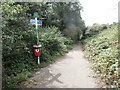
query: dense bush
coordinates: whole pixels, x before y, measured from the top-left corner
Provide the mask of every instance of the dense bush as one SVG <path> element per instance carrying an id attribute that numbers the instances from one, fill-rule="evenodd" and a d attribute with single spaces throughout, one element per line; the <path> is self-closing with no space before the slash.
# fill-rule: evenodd
<path id="1" fill-rule="evenodd" d="M 2 31 L 3 48 L 2 52 L 3 58 L 2 56 L 3 66 L 3 87 L 8 88 L 12 88 L 17 86 L 20 82 L 24 80 L 28 77 L 31 76 L 33 71 L 35 71 L 36 68 L 40 67 L 44 64 L 50 63 L 54 61 L 54 59 L 58 56 L 64 55 L 64 54 L 68 49 L 72 47 L 72 40 L 69 38 L 64 37 L 58 29 L 57 27 L 45 27 L 48 26 L 53 26 L 55 25 L 51 23 L 55 20 L 52 19 L 53 15 L 53 10 L 50 10 L 50 8 L 52 9 L 51 3 L 49 7 L 49 3 L 45 3 L 39 2 L 41 3 L 35 2 L 36 3 L 22 2 L 14 2 L 10 1 L 12 2 L 6 2 L 0 3 L 2 7 Z M 34 26 L 30 24 L 30 19 L 33 19 L 33 13 L 37 11 L 39 14 L 40 18 L 46 18 L 43 20 L 43 26 L 41 26 L 45 28 L 39 28 L 40 33 L 39 34 L 39 41 L 42 46 L 42 54 L 40 58 L 41 60 L 41 64 L 39 65 L 37 65 L 37 56 L 36 58 L 33 54 L 33 45 L 37 44 L 36 43 L 36 35 L 35 28 Z M 58 18 L 56 18 L 55 21 L 58 20 Z M 49 16 L 50 22 L 48 19 Z M 56 23 L 59 24 L 59 23 L 60 22 Z M 46 15 L 47 13 L 47 17 Z"/>
<path id="2" fill-rule="evenodd" d="M 39 2 L 14 2 L 13 0 L 10 2 L 2 2 L 0 3 L 2 8 L 2 31 L 3 49 L 2 53 L 3 57 L 2 56 L 3 66 L 3 87 L 10 88 L 10 87 L 14 87 L 31 75 L 31 71 L 35 71 L 33 70 L 40 66 L 38 65 L 37 64 L 37 59 L 38 58 L 33 55 L 33 48 L 32 46 L 36 44 L 36 38 L 35 27 L 32 27 L 34 26 L 30 24 L 30 19 L 33 19 L 33 13 L 38 11 L 39 17 L 38 19 L 42 19 L 43 25 L 41 26 L 45 28 L 40 28 L 39 39 L 39 41 L 42 46 L 42 52 L 40 68 L 44 62 L 44 64 L 52 62 L 55 58 L 55 57 L 63 55 L 71 46 L 73 42 L 74 38 L 72 41 L 70 38 L 63 37 L 66 35 L 62 35 L 60 31 L 63 31 L 66 27 L 65 25 L 69 22 L 68 19 L 74 25 L 75 25 L 75 30 L 79 30 L 76 27 L 79 26 L 81 30 L 85 28 L 85 24 L 80 15 L 80 10 L 82 10 L 82 8 L 81 4 L 76 2 L 74 3 L 68 3 L 60 2 L 62 3 L 54 2 L 45 2 L 47 3 Z M 65 18 L 69 16 L 70 16 L 71 13 L 72 17 L 70 18 Z M 70 27 L 70 31 L 73 31 Z M 50 27 L 52 26 L 57 26 L 55 27 Z M 64 15 L 68 16 L 64 17 Z"/>
<path id="3" fill-rule="evenodd" d="M 15 85 L 19 85 L 17 84 L 21 82 L 17 78 L 13 81 L 12 82 L 14 83 L 8 83 L 11 82 L 12 78 L 19 77 L 18 75 L 20 74 L 20 75 L 26 72 L 30 72 L 40 66 L 37 65 L 37 56 L 36 58 L 33 54 L 33 50 L 32 46 L 36 44 L 36 35 L 35 30 L 31 30 L 29 31 L 24 31 L 20 33 L 20 32 L 13 36 L 3 35 L 3 43 L 4 41 L 3 50 L 3 56 L 4 74 L 4 79 L 5 79 L 3 83 L 5 86 L 6 87 L 13 87 Z M 72 42 L 72 40 L 64 37 L 63 36 L 60 32 L 56 27 L 47 27 L 45 28 L 40 28 L 39 39 L 39 41 L 42 46 L 42 50 L 41 63 L 48 63 L 53 62 L 54 58 L 58 56 L 64 55 L 65 52 L 70 48 L 71 48 Z M 14 81 L 17 80 L 19 81 Z"/>
<path id="4" fill-rule="evenodd" d="M 85 53 L 86 51 L 86 56 L 89 60 L 93 62 L 93 68 L 96 73 L 96 75 L 100 76 L 105 82 L 108 87 L 114 88 L 118 88 L 119 86 L 118 82 L 120 81 L 118 74 L 118 67 L 119 69 L 118 64 L 118 36 L 117 25 L 111 25 L 110 28 L 107 29 L 101 32 L 98 33 L 100 34 L 92 35 L 94 34 L 90 32 L 92 31 L 86 32 L 92 36 L 93 37 L 87 38 L 83 42 L 85 46 L 84 47 Z M 94 32 L 93 30 L 92 32 Z"/>
<path id="5" fill-rule="evenodd" d="M 39 33 L 40 41 L 41 45 L 42 43 L 43 48 L 41 49 L 45 52 L 44 53 L 48 54 L 48 58 L 50 55 L 50 57 L 56 55 L 62 54 L 68 50 L 70 47 L 71 49 L 71 46 L 73 42 L 70 38 L 68 38 L 64 37 L 58 29 L 59 28 L 53 27 L 45 27 L 47 28 L 43 28 L 39 29 L 42 30 L 40 32 L 42 33 Z M 45 60 L 44 55 L 41 56 L 44 58 L 40 58 L 44 61 L 49 60 L 47 57 Z"/>

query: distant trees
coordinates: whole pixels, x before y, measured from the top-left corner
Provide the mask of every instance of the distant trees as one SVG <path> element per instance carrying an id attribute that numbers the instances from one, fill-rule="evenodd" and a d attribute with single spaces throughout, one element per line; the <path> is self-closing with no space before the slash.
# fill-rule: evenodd
<path id="1" fill-rule="evenodd" d="M 61 3 L 56 2 L 58 3 L 51 3 L 52 5 L 54 15 L 53 19 L 55 19 L 52 21 L 56 22 L 52 24 L 55 25 L 60 28 L 61 31 L 66 35 L 70 37 L 75 41 L 78 41 L 80 36 L 82 35 L 86 28 L 85 29 L 85 24 L 81 17 L 81 13 L 79 12 L 83 9 L 82 8 L 81 4 L 77 2 L 73 3 L 71 2 L 67 3 L 59 2 Z"/>

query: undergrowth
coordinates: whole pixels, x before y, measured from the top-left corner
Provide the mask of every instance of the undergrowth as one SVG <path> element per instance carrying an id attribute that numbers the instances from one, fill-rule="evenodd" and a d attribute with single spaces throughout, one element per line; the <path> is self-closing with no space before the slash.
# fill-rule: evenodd
<path id="1" fill-rule="evenodd" d="M 118 69 L 119 71 L 118 62 L 118 56 L 119 58 L 118 52 L 118 48 L 120 47 L 118 43 L 118 34 L 117 25 L 111 25 L 111 26 L 103 30 L 99 30 L 99 33 L 97 34 L 96 35 L 93 30 L 92 33 L 93 32 L 91 36 L 92 37 L 88 37 L 84 40 L 83 41 L 84 49 L 86 53 L 86 57 L 91 61 L 93 62 L 93 69 L 96 73 L 96 76 L 100 77 L 106 84 L 108 88 L 120 88 L 119 84 L 120 78 L 119 80 Z M 89 35 L 91 32 L 88 32 Z M 99 25 L 98 26 L 99 28 Z"/>
<path id="2" fill-rule="evenodd" d="M 36 34 L 34 30 L 29 31 L 19 32 L 15 35 L 14 34 L 14 38 L 11 36 L 7 37 L 7 35 L 3 35 L 3 39 L 4 43 L 3 48 L 3 68 L 3 88 L 13 88 L 18 87 L 20 83 L 28 78 L 33 75 L 33 74 L 36 70 L 49 64 L 54 62 L 56 58 L 64 55 L 68 50 L 72 48 L 73 44 L 73 41 L 69 38 L 64 37 L 60 31 L 55 27 L 43 27 L 45 28 L 40 28 L 39 39 L 40 44 L 42 45 L 42 53 L 40 58 L 41 62 L 41 63 L 39 66 L 37 63 L 37 58 L 34 54 L 33 51 L 33 47 L 31 46 L 35 45 L 36 38 Z M 16 35 L 16 39 L 15 37 Z"/>

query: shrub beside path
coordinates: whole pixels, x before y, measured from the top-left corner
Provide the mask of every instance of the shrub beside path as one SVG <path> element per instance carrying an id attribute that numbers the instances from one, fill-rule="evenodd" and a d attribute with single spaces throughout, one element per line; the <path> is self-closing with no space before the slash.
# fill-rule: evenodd
<path id="1" fill-rule="evenodd" d="M 39 70 L 35 75 L 25 82 L 24 81 L 24 85 L 22 85 L 22 87 L 27 88 L 98 88 L 98 79 L 94 77 L 94 73 L 91 68 L 91 64 L 84 58 L 84 53 L 82 49 L 80 44 L 76 46 L 63 57 L 57 59 L 55 63 L 48 66 Z"/>

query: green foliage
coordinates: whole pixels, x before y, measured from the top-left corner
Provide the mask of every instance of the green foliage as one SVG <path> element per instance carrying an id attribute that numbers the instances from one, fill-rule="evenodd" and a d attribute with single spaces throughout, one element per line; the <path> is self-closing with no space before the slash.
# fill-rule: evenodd
<path id="1" fill-rule="evenodd" d="M 58 28 L 59 26 L 59 28 L 62 32 L 64 28 L 65 29 L 69 23 L 76 25 L 80 26 L 79 25 L 81 24 L 77 23 L 81 20 L 80 14 L 80 10 L 82 10 L 82 7 L 80 3 L 78 2 L 73 3 L 71 2 L 68 3 L 64 2 L 51 2 L 47 4 L 51 7 L 49 8 L 52 8 L 50 13 L 48 14 L 51 15 L 52 13 L 52 18 L 51 16 L 47 16 L 49 17 L 49 20 L 50 18 L 52 22 L 51 25 L 52 25 L 53 22 L 53 25 L 57 25 Z"/>
<path id="2" fill-rule="evenodd" d="M 93 26 L 88 26 L 86 32 L 85 31 L 86 38 L 89 37 L 93 36 L 94 35 L 98 34 L 102 31 L 108 28 L 110 26 L 103 24 L 101 25 L 97 24 L 93 24 Z"/>
<path id="3" fill-rule="evenodd" d="M 28 78 L 32 76 L 35 72 L 30 71 L 32 72 L 27 71 L 26 72 L 22 72 L 22 73 L 15 75 L 17 76 L 11 75 L 13 76 L 8 76 L 5 78 L 3 78 L 4 83 L 3 81 L 4 87 L 2 88 L 16 88 L 16 86 L 18 86 L 21 82 L 26 80 Z"/>
<path id="4" fill-rule="evenodd" d="M 35 69 L 39 67 L 37 64 L 37 56 L 36 58 L 33 54 L 33 50 L 32 46 L 37 43 L 33 42 L 36 41 L 36 35 L 34 30 L 30 31 L 25 31 L 19 34 L 19 32 L 16 37 L 15 36 L 8 36 L 10 37 L 9 39 L 3 35 L 4 39 L 3 38 L 3 42 L 5 42 L 3 46 L 3 61 L 5 77 L 4 78 L 10 77 L 16 78 L 18 75 L 27 71 L 30 72 Z M 40 28 L 39 39 L 40 44 L 42 44 L 42 50 L 41 63 L 47 62 L 45 63 L 50 63 L 54 61 L 54 58 L 59 56 L 64 55 L 65 52 L 70 48 L 72 44 L 72 40 L 64 37 L 59 30 L 55 27 L 46 27 L 44 28 Z M 18 85 L 15 81 L 20 79 L 15 79 L 13 82 L 15 83 L 12 85 Z M 10 83 L 8 83 L 5 81 L 4 85 L 6 86 L 6 85 Z M 7 86 L 13 87 L 11 86 L 11 84 Z M 11 80 L 13 78 L 9 79 Z"/>
<path id="5" fill-rule="evenodd" d="M 48 2 L 44 3 L 40 2 L 14 2 L 10 1 L 12 2 L 5 2 L 1 3 L 2 9 L 2 28 L 3 52 L 2 50 L 3 58 L 2 56 L 3 64 L 3 71 L 4 75 L 3 80 L 3 86 L 4 88 L 15 87 L 22 81 L 26 80 L 29 75 L 30 72 L 35 70 L 36 68 L 44 66 L 44 64 L 47 64 L 53 62 L 56 57 L 61 56 L 70 49 L 72 48 L 73 41 L 77 41 L 79 37 L 82 33 L 82 30 L 85 30 L 85 25 L 80 15 L 80 10 L 82 10 L 82 8 L 81 4 L 76 2 L 74 3 L 68 2 L 70 3 L 56 2 Z M 42 46 L 41 64 L 37 66 L 37 59 L 38 58 L 33 55 L 33 48 L 32 46 L 36 44 L 36 38 L 35 27 L 34 27 L 29 23 L 30 19 L 33 19 L 33 13 L 37 11 L 40 17 L 37 19 L 45 18 L 41 20 L 43 23 L 42 27 L 44 28 L 39 28 L 39 41 Z M 64 31 L 62 30 L 67 30 L 64 32 L 68 32 L 65 34 L 70 37 L 66 37 L 60 31 Z M 72 37 L 69 33 L 72 32 L 75 34 Z M 74 27 L 69 26 L 72 24 Z M 73 39 L 72 41 L 71 38 Z"/>
<path id="6" fill-rule="evenodd" d="M 81 37 L 83 33 L 81 29 L 79 28 L 81 27 L 77 27 L 73 24 L 71 24 L 68 28 L 64 29 L 64 34 L 69 37 L 71 37 L 71 39 L 75 42 L 76 42 L 81 39 Z"/>
<path id="7" fill-rule="evenodd" d="M 54 2 L 46 4 L 50 7 L 51 7 L 50 11 L 52 11 L 48 13 L 47 17 L 49 17 L 46 21 L 45 20 L 46 24 L 50 25 L 54 25 L 58 27 L 62 33 L 63 33 L 74 40 L 75 42 L 79 40 L 80 38 L 78 37 L 83 35 L 84 34 L 80 32 L 84 32 L 86 28 L 85 29 L 85 24 L 80 15 L 81 14 L 80 12 L 82 9 L 82 7 L 80 3 L 78 2 L 73 3 L 71 2 L 67 3 L 63 2 Z M 72 31 L 75 34 L 71 35 Z"/>
<path id="8" fill-rule="evenodd" d="M 44 28 L 40 28 L 41 32 L 39 35 L 40 39 L 40 43 L 42 44 L 43 48 L 42 48 L 44 52 L 46 55 L 47 56 L 49 56 L 46 58 L 44 58 L 44 55 L 42 55 L 43 59 L 43 61 L 50 60 L 47 58 L 51 56 L 52 56 L 61 54 L 65 52 L 69 49 L 73 42 L 72 41 L 70 38 L 67 38 L 63 37 L 63 36 L 59 30 L 57 29 L 59 28 L 53 27 L 48 27 Z"/>
<path id="9" fill-rule="evenodd" d="M 86 54 L 87 54 L 86 57 L 93 62 L 93 68 L 97 75 L 101 77 L 105 82 L 108 86 L 110 88 L 118 88 L 119 86 L 118 81 L 120 80 L 118 74 L 118 68 L 119 70 L 118 63 L 118 37 L 117 24 L 115 25 L 111 25 L 108 29 L 104 30 L 101 31 L 99 28 L 99 34 L 96 34 L 95 36 L 96 31 L 96 29 L 97 31 L 99 26 L 95 27 L 94 24 L 92 28 L 91 26 L 90 29 L 89 28 L 87 32 L 90 36 L 91 34 L 91 37 L 84 40 L 84 42 L 83 42 L 85 46 L 84 47 Z M 101 28 L 101 25 L 100 26 Z M 93 31 L 90 31 L 91 30 Z M 94 33 L 91 33 L 92 32 Z"/>
<path id="10" fill-rule="evenodd" d="M 52 63 L 55 59 L 56 57 L 64 55 L 64 53 L 68 51 L 68 49 L 72 48 L 73 41 L 69 38 L 64 37 L 64 35 L 60 32 L 59 28 L 51 26 L 50 22 L 47 22 L 48 26 L 47 26 L 43 20 L 44 28 L 39 28 L 39 41 L 42 46 L 42 54 L 40 58 L 41 58 L 41 63 L 39 66 L 37 63 L 37 58 L 33 53 L 33 45 L 37 44 L 36 43 L 36 36 L 35 27 L 29 23 L 30 19 L 33 18 L 33 14 L 36 10 L 36 7 L 40 17 L 43 17 L 44 9 L 49 10 L 45 3 L 32 3 L 12 2 L 4 2 L 2 5 L 2 14 L 3 20 L 2 27 L 3 33 L 2 31 L 3 49 L 2 53 L 3 57 L 2 56 L 3 64 L 3 88 L 12 88 L 18 86 L 20 82 L 26 80 L 31 74 L 30 75 L 28 74 L 32 72 L 30 71 L 34 71 L 38 68 L 44 66 L 44 64 Z"/>

